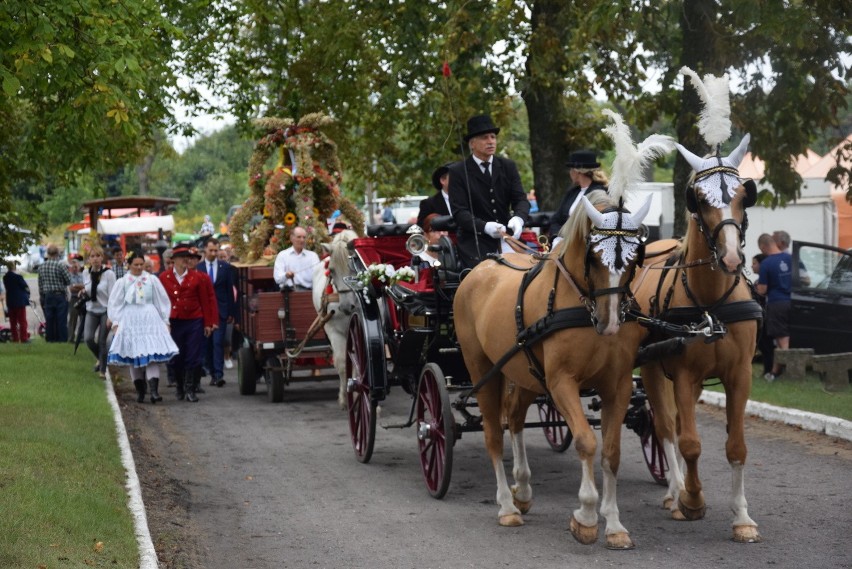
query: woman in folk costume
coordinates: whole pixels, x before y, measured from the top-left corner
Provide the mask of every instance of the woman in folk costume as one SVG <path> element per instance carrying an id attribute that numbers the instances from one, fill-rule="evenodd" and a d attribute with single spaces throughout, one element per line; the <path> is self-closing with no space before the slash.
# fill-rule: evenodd
<path id="1" fill-rule="evenodd" d="M 79 295 L 85 294 L 88 298 L 85 304 L 86 312 L 83 333 L 83 338 L 87 346 L 98 361 L 94 369 L 101 377 L 105 377 L 108 345 L 107 304 L 112 290 L 116 281 L 116 275 L 114 271 L 104 265 L 104 251 L 99 248 L 94 248 L 89 252 L 88 259 L 90 266 L 83 272 L 83 290 Z"/>
<path id="2" fill-rule="evenodd" d="M 128 255 L 129 273 L 116 282 L 109 299 L 108 314 L 115 335 L 109 351 L 108 364 L 130 367 L 130 374 L 137 392 L 137 402 L 143 402 L 146 394 L 146 376 L 151 394 L 151 404 L 163 400 L 158 391 L 160 372 L 159 362 L 168 362 L 179 351 L 170 334 L 169 319 L 171 308 L 170 299 L 159 279 L 144 270 L 144 257 L 141 251 L 135 250 Z"/>

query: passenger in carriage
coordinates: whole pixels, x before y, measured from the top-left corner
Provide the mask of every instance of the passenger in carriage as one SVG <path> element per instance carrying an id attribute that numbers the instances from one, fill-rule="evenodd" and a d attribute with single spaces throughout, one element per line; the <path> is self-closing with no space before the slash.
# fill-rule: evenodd
<path id="1" fill-rule="evenodd" d="M 560 204 L 551 219 L 550 239 L 553 243 L 561 228 L 568 220 L 580 203 L 581 197 L 595 190 L 607 191 L 608 179 L 597 159 L 596 152 L 589 150 L 580 150 L 570 154 L 567 164 L 572 185 L 567 191 Z"/>
<path id="2" fill-rule="evenodd" d="M 500 129 L 494 125 L 489 115 L 478 115 L 470 118 L 467 123 L 467 134 L 464 138 L 472 154 L 465 160 L 449 165 L 449 187 L 450 209 L 457 225 L 457 246 L 460 259 L 464 267 L 473 268 L 490 253 L 500 253 L 504 244 L 503 237 L 508 234 L 518 239 L 529 215 L 530 205 L 520 179 L 517 167 L 513 161 L 496 155 L 497 139 Z"/>
<path id="3" fill-rule="evenodd" d="M 307 231 L 302 227 L 297 226 L 292 229 L 290 236 L 292 246 L 282 251 L 277 255 L 274 265 L 273 278 L 280 288 L 288 287 L 298 290 L 311 290 L 313 282 L 313 269 L 320 261 L 318 255 L 314 252 L 305 248 L 307 241 Z"/>
<path id="4" fill-rule="evenodd" d="M 437 245 L 441 237 L 447 235 L 447 231 L 443 231 L 433 230 L 432 225 L 433 220 L 441 215 L 437 213 L 432 213 L 426 216 L 422 226 L 427 246 L 423 251 L 413 257 L 411 265 L 413 269 L 417 270 L 430 268 L 440 261 L 435 251 L 430 250 L 428 246 Z"/>
<path id="5" fill-rule="evenodd" d="M 421 201 L 419 206 L 419 210 L 416 223 L 425 230 L 425 219 L 431 214 L 436 214 L 445 216 L 451 214 L 448 189 L 449 185 L 449 168 L 453 163 L 446 163 L 435 170 L 432 175 L 432 183 L 437 191 L 435 194 Z"/>

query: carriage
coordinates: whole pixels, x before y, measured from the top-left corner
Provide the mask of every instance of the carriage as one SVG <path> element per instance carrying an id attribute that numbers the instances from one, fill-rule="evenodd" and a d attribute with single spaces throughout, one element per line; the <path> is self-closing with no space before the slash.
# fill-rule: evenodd
<path id="1" fill-rule="evenodd" d="M 453 299 L 460 282 L 453 241 L 454 221 L 448 216 L 433 220 L 433 229 L 450 231 L 433 249 L 441 261 L 438 265 L 420 270 L 415 282 L 398 281 L 392 284 L 377 282 L 366 284 L 354 276 L 343 279 L 355 293 L 354 309 L 349 324 L 346 352 L 346 396 L 351 439 L 357 461 L 367 463 L 370 459 L 375 445 L 378 405 L 396 386 L 413 397 L 408 418 L 403 424 L 383 426 L 387 428 L 415 427 L 420 463 L 427 490 L 435 498 L 442 498 L 448 490 L 451 478 L 454 446 L 464 433 L 482 431 L 482 425 L 470 377 L 456 339 L 453 316 Z M 409 225 L 370 225 L 367 237 L 356 239 L 350 245 L 350 275 L 361 275 L 373 264 L 389 264 L 397 268 L 409 265 L 413 254 L 426 245 L 408 236 Z M 653 416 L 640 379 L 635 376 L 632 396 L 624 424 L 639 436 L 646 464 L 655 481 L 665 485 L 667 466 L 665 455 L 654 433 Z M 525 423 L 525 427 L 542 429 L 551 449 L 564 452 L 572 442 L 572 433 L 547 394 L 535 398 L 539 420 Z M 549 223 L 549 214 L 533 214 L 521 239 L 534 249 L 538 247 L 537 234 L 528 229 L 538 227 L 546 234 Z M 600 402 L 593 389 L 582 392 L 590 424 L 599 427 Z"/>
<path id="2" fill-rule="evenodd" d="M 273 278 L 273 268 L 265 266 L 238 266 L 238 292 L 241 303 L 240 328 L 243 340 L 237 354 L 239 391 L 241 395 L 254 395 L 259 381 L 266 383 L 269 402 L 283 402 L 285 387 L 293 382 L 339 379 L 332 365 L 332 349 L 322 329 L 311 330 L 317 315 L 310 291 L 279 289 Z"/>

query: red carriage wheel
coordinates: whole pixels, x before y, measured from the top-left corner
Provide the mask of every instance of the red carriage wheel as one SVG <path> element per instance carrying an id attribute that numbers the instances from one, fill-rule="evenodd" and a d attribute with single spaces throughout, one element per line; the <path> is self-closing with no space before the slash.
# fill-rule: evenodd
<path id="1" fill-rule="evenodd" d="M 561 425 L 545 426 L 543 429 L 545 436 L 552 449 L 557 452 L 563 452 L 568 449 L 572 441 L 573 436 L 566 423 Z M 540 420 L 547 423 L 564 422 L 564 418 L 550 400 L 537 403 Z"/>
<path id="2" fill-rule="evenodd" d="M 649 408 L 646 411 L 648 420 L 647 425 L 642 435 L 640 435 L 644 458 L 649 471 L 652 476 L 657 483 L 664 486 L 667 485 L 666 474 L 669 469 L 663 447 L 655 431 L 653 410 Z"/>
<path id="3" fill-rule="evenodd" d="M 247 346 L 239 347 L 237 354 L 237 372 L 239 391 L 240 395 L 254 395 L 256 391 L 257 375 L 257 367 L 252 349 Z"/>
<path id="4" fill-rule="evenodd" d="M 444 375 L 439 366 L 433 363 L 427 363 L 423 370 L 418 385 L 416 405 L 416 426 L 421 467 L 428 491 L 433 498 L 440 499 L 446 494 L 451 480 L 453 448 L 455 441 L 455 425 Z"/>
<path id="5" fill-rule="evenodd" d="M 366 464 L 370 459 L 374 448 L 376 421 L 376 402 L 371 395 L 369 379 L 370 364 L 365 332 L 359 315 L 355 312 L 350 321 L 346 350 L 347 404 L 351 439 L 357 460 Z"/>

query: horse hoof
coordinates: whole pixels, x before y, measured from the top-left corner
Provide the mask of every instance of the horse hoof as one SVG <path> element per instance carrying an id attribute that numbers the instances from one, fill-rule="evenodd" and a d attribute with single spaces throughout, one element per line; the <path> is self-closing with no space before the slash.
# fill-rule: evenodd
<path id="1" fill-rule="evenodd" d="M 513 497 L 513 503 L 515 507 L 519 510 L 521 514 L 526 514 L 531 510 L 532 500 L 526 501 L 522 501 L 516 498 L 517 487 L 512 487 L 511 490 Z"/>
<path id="2" fill-rule="evenodd" d="M 671 510 L 674 503 L 674 498 L 672 497 L 666 497 L 663 502 L 662 508 L 667 510 Z"/>
<path id="3" fill-rule="evenodd" d="M 692 521 L 703 519 L 706 512 L 706 505 L 704 504 L 696 508 L 692 508 L 685 505 L 682 500 L 678 500 L 678 510 L 683 515 L 685 520 Z"/>
<path id="4" fill-rule="evenodd" d="M 506 514 L 508 515 L 499 516 L 499 525 L 503 527 L 515 527 L 519 526 L 524 525 L 523 519 L 520 514 Z"/>
<path id="5" fill-rule="evenodd" d="M 676 509 L 671 511 L 671 516 L 673 520 L 678 521 L 687 521 L 687 519 L 684 515 L 679 509 Z"/>
<path id="6" fill-rule="evenodd" d="M 582 544 L 587 545 L 595 543 L 598 537 L 598 525 L 590 526 L 585 526 L 581 524 L 572 516 L 569 526 L 570 531 L 576 540 Z"/>
<path id="7" fill-rule="evenodd" d="M 733 527 L 733 541 L 740 543 L 758 543 L 762 541 L 761 537 L 756 526 L 748 525 L 741 525 Z"/>
<path id="8" fill-rule="evenodd" d="M 606 536 L 606 548 L 612 550 L 627 550 L 634 549 L 635 545 L 630 538 L 628 532 L 620 532 L 612 534 Z"/>

